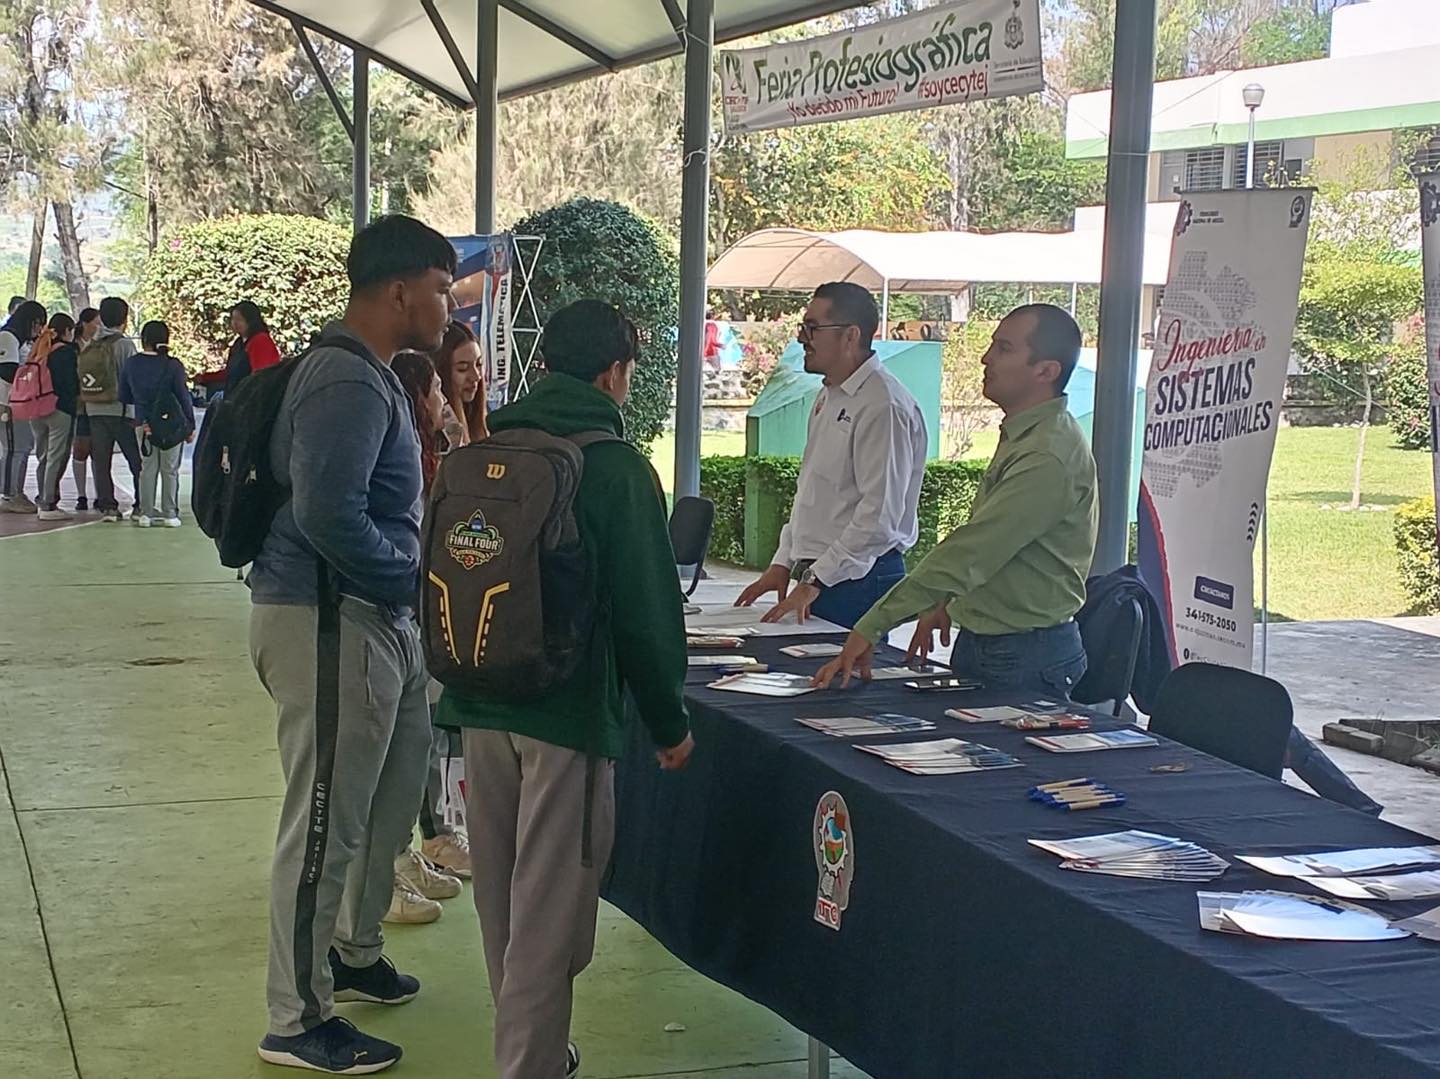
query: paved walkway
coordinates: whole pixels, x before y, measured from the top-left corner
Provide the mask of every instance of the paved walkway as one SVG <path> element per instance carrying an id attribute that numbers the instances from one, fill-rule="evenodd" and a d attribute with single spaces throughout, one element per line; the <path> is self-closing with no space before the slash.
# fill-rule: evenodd
<path id="1" fill-rule="evenodd" d="M 4 1079 L 222 1079 L 287 1075 L 257 1061 L 253 1047 L 262 1034 L 267 884 L 279 788 L 271 707 L 250 667 L 245 640 L 249 603 L 244 587 L 215 563 L 209 543 L 189 524 L 176 532 L 99 523 L 0 540 L 0 682 L 0 972 L 0 1076 Z M 607 908 L 600 928 L 596 964 L 580 979 L 575 1027 L 590 1079 L 642 1076 L 796 1079 L 804 1075 L 805 1039 L 769 1013 L 686 969 L 628 919 Z M 394 1074 L 451 1079 L 489 1077 L 490 1012 L 476 918 L 466 889 L 435 926 L 391 928 L 388 953 L 425 982 L 421 998 L 402 1009 L 344 1005 L 341 1012 L 405 1046 L 407 1056 Z"/>

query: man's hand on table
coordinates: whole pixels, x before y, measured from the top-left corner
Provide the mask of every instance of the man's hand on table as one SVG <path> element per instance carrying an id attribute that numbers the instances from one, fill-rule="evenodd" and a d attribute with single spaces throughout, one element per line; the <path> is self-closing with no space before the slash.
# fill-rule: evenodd
<path id="1" fill-rule="evenodd" d="M 694 749 L 694 743 L 693 736 L 688 733 L 683 741 L 674 747 L 657 750 L 656 757 L 661 769 L 668 771 L 677 771 L 685 768 Z"/>
<path id="2" fill-rule="evenodd" d="M 774 591 L 782 602 L 786 599 L 790 582 L 790 571 L 788 567 L 778 564 L 773 564 L 754 582 L 743 591 L 735 603 L 736 607 L 751 607 L 759 598 Z"/>
<path id="3" fill-rule="evenodd" d="M 852 631 L 847 639 L 840 655 L 820 669 L 812 679 L 812 686 L 827 690 L 837 675 L 842 677 L 840 688 L 848 688 L 853 674 L 857 674 L 863 681 L 869 681 L 872 677 L 874 646 L 863 637 Z"/>
<path id="4" fill-rule="evenodd" d="M 930 653 L 935 647 L 934 635 L 939 631 L 941 645 L 947 647 L 951 645 L 952 622 L 943 603 L 920 616 L 906 655 L 906 665 L 913 665 L 917 661 L 927 663 Z"/>
<path id="5" fill-rule="evenodd" d="M 810 607 L 821 594 L 821 589 L 811 584 L 796 584 L 787 597 L 783 595 L 781 601 L 761 618 L 762 623 L 778 623 L 793 611 L 796 615 L 796 622 L 802 624 L 810 617 Z"/>

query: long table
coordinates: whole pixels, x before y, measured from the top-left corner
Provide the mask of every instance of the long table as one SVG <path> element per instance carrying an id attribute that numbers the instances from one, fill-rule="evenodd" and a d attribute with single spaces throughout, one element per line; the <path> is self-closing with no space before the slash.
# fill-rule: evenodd
<path id="1" fill-rule="evenodd" d="M 638 723 L 617 775 L 618 829 L 605 895 L 689 966 L 772 1010 L 878 1079 L 1032 1077 L 1323 1077 L 1381 1079 L 1440 1076 L 1440 945 L 1418 940 L 1338 944 L 1272 941 L 1201 931 L 1195 891 L 1316 890 L 1233 862 L 1233 855 L 1436 842 L 1178 745 L 1074 755 L 1051 754 L 1025 744 L 1022 732 L 943 718 L 946 707 L 1016 702 L 988 692 L 918 694 L 890 681 L 784 700 L 710 691 L 711 673 L 692 670 L 687 691 L 697 749 L 685 773 L 661 773 Z M 793 721 L 795 717 L 898 712 L 936 720 L 938 732 L 873 741 L 956 735 L 1016 754 L 1025 767 L 964 776 L 912 776 Z M 1098 834 L 1134 827 L 1200 843 L 1233 863 L 1223 878 L 1203 886 L 1068 872 L 1025 840 Z M 831 790 L 845 799 L 853 875 L 839 930 L 817 922 L 816 804 Z M 1063 814 L 1026 799 L 1031 785 L 1094 776 L 1128 795 L 1125 807 Z M 787 659 L 778 649 L 798 638 L 748 641 L 744 651 L 780 670 L 813 670 L 817 661 Z M 1436 903 L 1373 903 L 1384 913 L 1407 917 Z M 1159 764 L 1184 764 L 1184 771 L 1152 771 Z"/>

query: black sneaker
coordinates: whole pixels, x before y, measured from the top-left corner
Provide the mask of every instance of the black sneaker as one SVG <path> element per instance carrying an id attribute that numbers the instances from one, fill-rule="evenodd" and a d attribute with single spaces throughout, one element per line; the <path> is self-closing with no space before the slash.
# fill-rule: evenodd
<path id="1" fill-rule="evenodd" d="M 416 978 L 398 973 L 392 963 L 384 957 L 367 967 L 357 968 L 346 965 L 333 947 L 328 953 L 334 982 L 333 999 L 337 1002 L 364 1002 L 394 1005 L 407 1003 L 418 995 L 420 984 Z"/>
<path id="2" fill-rule="evenodd" d="M 75 508 L 77 512 L 85 512 L 89 510 L 89 504 L 88 499 L 84 496 L 80 496 L 76 498 Z"/>
<path id="3" fill-rule="evenodd" d="M 565 1075 L 565 1079 L 577 1079 L 580 1071 L 580 1054 L 577 1045 L 571 1041 L 567 1047 L 567 1061 Z"/>
<path id="4" fill-rule="evenodd" d="M 298 1036 L 286 1037 L 270 1034 L 263 1039 L 258 1048 L 258 1055 L 267 1063 L 340 1075 L 362 1075 L 376 1073 L 387 1069 L 400 1060 L 403 1050 L 398 1046 L 364 1034 L 348 1021 L 337 1016 Z"/>

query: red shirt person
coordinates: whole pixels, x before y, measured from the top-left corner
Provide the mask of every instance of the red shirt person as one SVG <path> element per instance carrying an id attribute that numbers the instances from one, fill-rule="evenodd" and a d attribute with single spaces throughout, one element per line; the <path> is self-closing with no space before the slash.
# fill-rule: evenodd
<path id="1" fill-rule="evenodd" d="M 241 301 L 232 308 L 230 314 L 230 327 L 237 337 L 231 346 L 227 363 L 225 389 L 227 393 L 232 392 L 245 377 L 254 372 L 279 363 L 281 357 L 258 306 L 250 301 Z"/>

